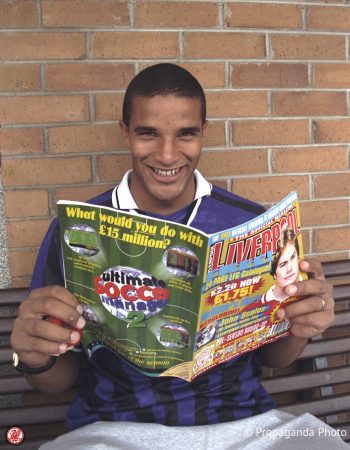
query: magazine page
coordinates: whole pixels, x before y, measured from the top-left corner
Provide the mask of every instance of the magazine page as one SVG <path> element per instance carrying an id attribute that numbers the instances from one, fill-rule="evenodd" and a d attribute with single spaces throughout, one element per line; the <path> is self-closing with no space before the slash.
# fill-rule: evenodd
<path id="1" fill-rule="evenodd" d="M 89 357 L 102 345 L 115 351 L 145 373 L 152 376 L 160 376 L 164 371 L 188 380 L 191 374 L 193 353 L 208 242 L 208 237 L 197 230 L 186 226 L 85 203 L 60 201 L 58 205 L 66 287 L 76 296 L 83 306 L 87 324 L 83 332 L 82 343 Z"/>
<path id="2" fill-rule="evenodd" d="M 289 333 L 290 323 L 286 320 L 279 320 L 276 315 L 279 308 L 289 302 L 297 300 L 297 296 L 287 298 L 282 287 L 307 277 L 299 272 L 298 263 L 303 257 L 303 251 L 298 200 L 296 192 L 292 192 L 275 206 L 256 218 L 235 228 L 211 235 L 209 243 L 210 248 L 205 280 L 202 289 L 202 298 L 198 331 L 196 336 L 193 372 L 195 377 L 213 367 L 241 354 L 257 348 Z"/>

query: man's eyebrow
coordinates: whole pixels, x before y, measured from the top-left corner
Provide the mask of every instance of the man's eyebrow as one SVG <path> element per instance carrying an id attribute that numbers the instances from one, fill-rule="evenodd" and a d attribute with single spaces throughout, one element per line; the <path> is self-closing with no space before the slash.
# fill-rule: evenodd
<path id="1" fill-rule="evenodd" d="M 191 133 L 199 133 L 201 130 L 201 128 L 197 126 L 193 126 L 191 127 L 185 127 L 180 129 L 179 132 L 181 133 L 185 132 L 189 133 L 193 132 Z"/>
<path id="2" fill-rule="evenodd" d="M 141 132 L 156 132 L 156 128 L 155 127 L 143 126 L 137 126 L 136 128 L 135 126 L 134 132 L 140 133 Z"/>

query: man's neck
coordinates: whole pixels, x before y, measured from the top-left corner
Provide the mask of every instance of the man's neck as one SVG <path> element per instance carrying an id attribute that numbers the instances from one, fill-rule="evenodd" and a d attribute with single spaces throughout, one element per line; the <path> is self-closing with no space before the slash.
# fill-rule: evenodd
<path id="1" fill-rule="evenodd" d="M 193 181 L 190 186 L 186 189 L 185 195 L 180 195 L 177 199 L 165 200 L 159 199 L 148 195 L 144 195 L 145 190 L 140 186 L 139 188 L 137 181 L 133 179 L 132 172 L 129 181 L 129 185 L 130 191 L 139 209 L 145 212 L 167 216 L 174 213 L 190 205 L 194 200 L 196 189 L 196 184 L 194 176 Z"/>

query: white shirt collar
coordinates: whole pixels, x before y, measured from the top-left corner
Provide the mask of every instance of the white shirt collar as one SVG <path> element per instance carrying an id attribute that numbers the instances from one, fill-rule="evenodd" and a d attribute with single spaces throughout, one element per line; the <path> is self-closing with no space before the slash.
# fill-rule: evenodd
<path id="1" fill-rule="evenodd" d="M 135 210 L 139 209 L 131 193 L 129 186 L 129 176 L 133 170 L 128 170 L 125 174 L 120 184 L 113 190 L 112 197 L 112 201 L 113 207 L 118 209 L 125 210 Z M 198 199 L 211 194 L 212 186 L 202 175 L 198 170 L 195 170 L 194 174 L 196 182 L 196 190 L 195 194 L 194 201 Z"/>

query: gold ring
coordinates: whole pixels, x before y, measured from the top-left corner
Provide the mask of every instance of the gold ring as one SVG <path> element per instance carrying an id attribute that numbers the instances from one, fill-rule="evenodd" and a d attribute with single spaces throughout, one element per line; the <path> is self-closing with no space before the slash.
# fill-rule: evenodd
<path id="1" fill-rule="evenodd" d="M 325 297 L 323 296 L 320 298 L 322 299 L 321 310 L 322 311 L 326 310 L 325 309 L 326 304 Z"/>

